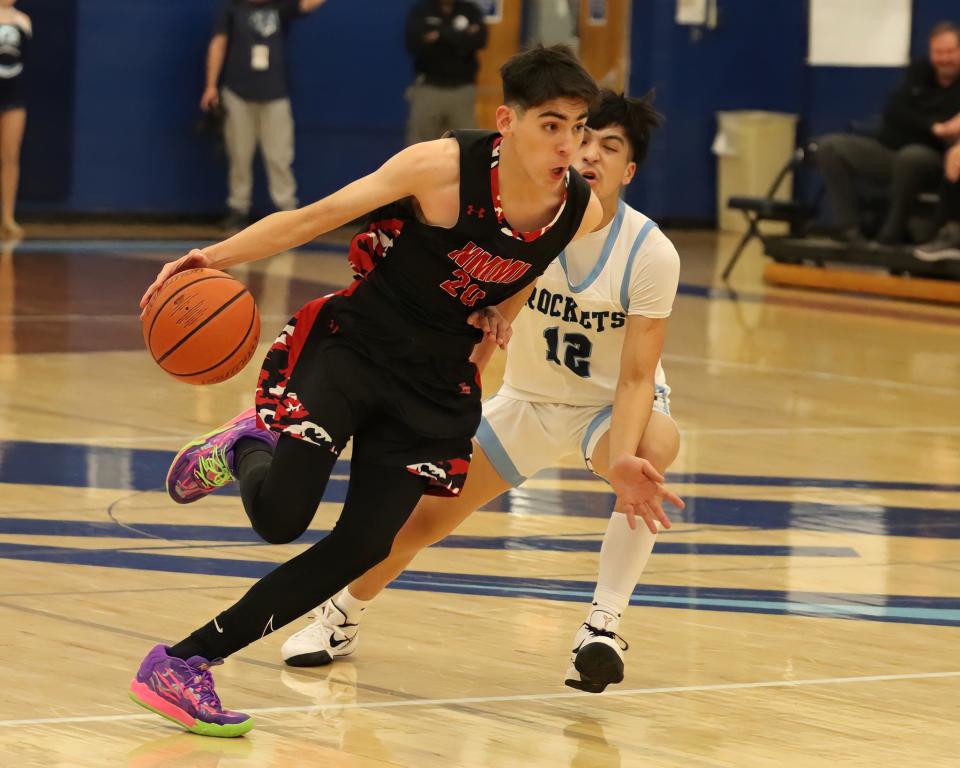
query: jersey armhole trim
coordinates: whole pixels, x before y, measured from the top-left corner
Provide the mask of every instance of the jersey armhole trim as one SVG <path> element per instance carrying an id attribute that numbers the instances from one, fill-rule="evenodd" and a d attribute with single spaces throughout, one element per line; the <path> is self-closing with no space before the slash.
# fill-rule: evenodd
<path id="1" fill-rule="evenodd" d="M 632 275 L 633 265 L 637 254 L 651 230 L 657 227 L 656 223 L 652 220 L 648 220 L 641 229 L 636 238 L 631 248 L 627 261 L 621 284 L 620 299 L 622 307 L 625 312 L 629 311 L 629 285 Z"/>
<path id="2" fill-rule="evenodd" d="M 618 203 L 618 208 L 609 233 L 605 241 L 600 255 L 592 270 L 581 283 L 575 287 L 570 281 L 566 259 L 565 250 L 560 253 L 559 258 L 569 289 L 572 293 L 580 293 L 587 289 L 595 281 L 606 265 L 620 232 L 625 214 L 625 203 L 621 199 Z"/>

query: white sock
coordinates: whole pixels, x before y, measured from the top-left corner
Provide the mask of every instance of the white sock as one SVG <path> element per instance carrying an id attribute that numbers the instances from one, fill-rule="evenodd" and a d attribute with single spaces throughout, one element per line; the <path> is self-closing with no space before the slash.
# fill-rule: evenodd
<path id="1" fill-rule="evenodd" d="M 367 601 L 361 600 L 355 597 L 350 593 L 348 588 L 344 588 L 340 593 L 332 599 L 338 609 L 345 615 L 347 624 L 357 624 L 359 623 L 363 613 L 372 601 Z"/>
<path id="2" fill-rule="evenodd" d="M 611 515 L 602 543 L 598 577 L 593 603 L 588 614 L 587 622 L 599 627 L 616 631 L 619 620 L 650 557 L 656 538 L 638 518 L 636 530 L 629 528 L 626 515 L 615 511 Z M 615 617 L 612 621 L 599 617 L 591 621 L 596 610 Z"/>

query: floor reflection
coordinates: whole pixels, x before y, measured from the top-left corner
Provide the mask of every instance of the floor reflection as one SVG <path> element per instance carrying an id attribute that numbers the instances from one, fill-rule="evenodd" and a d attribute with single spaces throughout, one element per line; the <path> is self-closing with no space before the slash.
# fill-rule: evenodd
<path id="1" fill-rule="evenodd" d="M 619 768 L 622 763 L 621 751 L 616 744 L 611 744 L 607 739 L 602 722 L 585 715 L 579 717 L 564 728 L 563 733 L 566 738 L 574 742 L 576 751 L 570 761 L 570 768 L 596 768 L 601 765 L 605 768 Z"/>

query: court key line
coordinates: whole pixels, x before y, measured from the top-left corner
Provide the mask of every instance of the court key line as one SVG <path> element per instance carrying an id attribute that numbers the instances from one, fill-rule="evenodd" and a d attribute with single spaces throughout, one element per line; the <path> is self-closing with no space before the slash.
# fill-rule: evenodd
<path id="1" fill-rule="evenodd" d="M 960 677 L 960 671 L 937 672 L 789 680 L 630 689 L 596 694 L 585 692 L 572 692 L 432 699 L 410 699 L 395 701 L 300 705 L 294 706 L 239 708 L 250 714 L 274 714 L 308 712 L 329 709 L 344 710 L 348 709 L 369 710 L 403 707 L 423 707 L 454 706 L 527 701 L 549 701 L 582 698 L 639 696 L 648 695 L 781 688 L 930 679 Z M 0 720 L 0 728 L 102 722 L 118 722 L 156 719 L 157 715 L 147 714 L 131 715 L 112 715 Z"/>

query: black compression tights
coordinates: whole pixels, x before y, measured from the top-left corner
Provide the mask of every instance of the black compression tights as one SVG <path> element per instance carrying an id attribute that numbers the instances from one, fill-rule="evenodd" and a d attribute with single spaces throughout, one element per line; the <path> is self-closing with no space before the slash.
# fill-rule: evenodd
<path id="1" fill-rule="evenodd" d="M 208 659 L 223 658 L 299 617 L 340 590 L 389 554 L 395 535 L 405 523 L 425 489 L 427 480 L 402 468 L 377 466 L 353 460 L 346 500 L 338 522 L 329 535 L 258 581 L 238 602 L 169 650 L 171 655 L 185 659 L 198 654 Z M 306 530 L 319 504 L 337 457 L 317 446 L 286 436 L 280 438 L 273 457 L 265 450 L 250 450 L 249 440 L 238 446 L 238 475 L 245 509 L 257 534 L 272 544 L 292 541 Z"/>

